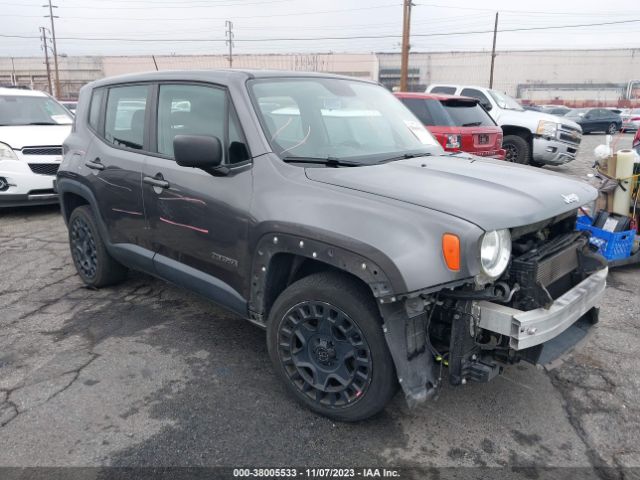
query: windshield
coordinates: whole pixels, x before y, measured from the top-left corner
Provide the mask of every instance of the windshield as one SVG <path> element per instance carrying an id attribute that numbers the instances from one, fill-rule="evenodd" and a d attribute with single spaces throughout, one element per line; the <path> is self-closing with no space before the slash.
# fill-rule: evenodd
<path id="1" fill-rule="evenodd" d="M 509 96 L 500 92 L 493 90 L 488 90 L 490 94 L 499 107 L 503 109 L 517 110 L 522 111 L 524 110 L 522 106 L 516 100 Z"/>
<path id="2" fill-rule="evenodd" d="M 0 97 L 0 125 L 5 126 L 32 125 L 46 125 L 71 124 L 73 120 L 68 111 L 54 100 L 46 96 L 6 95 Z"/>
<path id="3" fill-rule="evenodd" d="M 408 110 L 389 92 L 382 87 L 364 82 L 330 78 L 253 79 L 249 84 L 263 128 L 274 152 L 283 158 L 292 157 L 298 158 L 347 160 L 359 164 L 373 163 L 407 154 L 442 153 L 439 144 L 414 115 Z"/>

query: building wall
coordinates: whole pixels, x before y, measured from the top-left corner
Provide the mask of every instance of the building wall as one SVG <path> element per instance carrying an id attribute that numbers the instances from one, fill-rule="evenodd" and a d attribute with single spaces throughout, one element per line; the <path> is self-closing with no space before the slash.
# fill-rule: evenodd
<path id="1" fill-rule="evenodd" d="M 377 80 L 378 76 L 377 57 L 372 54 L 310 54 L 270 55 L 233 55 L 233 68 L 287 70 L 327 72 Z M 110 57 L 104 57 L 103 62 L 104 75 L 109 76 L 127 73 L 155 70 L 154 57 L 158 68 L 171 70 L 186 69 L 212 69 L 229 68 L 229 62 L 227 56 L 219 55 L 205 55 L 191 56 L 170 56 Z"/>
<path id="2" fill-rule="evenodd" d="M 521 94 L 523 99 L 534 100 L 561 98 L 608 101 L 619 97 L 616 91 L 623 91 L 630 81 L 640 79 L 640 49 L 609 49 L 611 50 L 500 51 L 496 54 L 493 87 L 513 96 Z M 411 53 L 409 65 L 410 69 L 419 70 L 419 74 L 410 85 L 413 90 L 422 90 L 432 83 L 470 84 L 484 86 L 489 86 L 491 52 L 474 52 Z M 400 68 L 400 54 L 379 54 L 381 79 L 387 72 Z M 548 89 L 544 84 L 552 84 Z M 395 83 L 399 83 L 399 76 Z"/>
<path id="3" fill-rule="evenodd" d="M 628 88 L 629 81 L 640 80 L 640 49 L 613 49 L 609 50 L 498 51 L 495 62 L 494 87 L 511 95 L 540 103 L 558 99 L 574 101 L 616 102 Z M 233 68 L 266 69 L 330 72 L 377 80 L 391 88 L 399 84 L 400 56 L 397 52 L 374 54 L 288 54 L 234 55 Z M 90 81 L 107 76 L 146 71 L 158 69 L 201 69 L 228 68 L 228 58 L 223 55 L 186 55 L 166 56 L 154 56 L 60 57 L 59 64 L 62 98 L 74 98 L 82 85 Z M 429 83 L 462 83 L 488 86 L 491 56 L 489 51 L 461 52 L 411 53 L 409 68 L 409 81 L 411 90 L 424 90 Z M 48 90 L 45 64 L 42 58 L 6 58 L 0 58 L 0 83 L 10 83 L 13 75 L 21 85 Z"/>
<path id="4" fill-rule="evenodd" d="M 57 98 L 76 98 L 78 90 L 86 83 L 103 77 L 102 57 L 79 56 L 81 57 L 59 57 L 58 62 L 61 91 Z M 11 84 L 13 78 L 17 84 L 52 93 L 49 89 L 45 62 L 43 58 L 37 57 L 14 58 L 0 57 L 0 84 Z M 52 87 L 55 91 L 54 63 L 52 58 L 49 59 L 51 74 Z"/>

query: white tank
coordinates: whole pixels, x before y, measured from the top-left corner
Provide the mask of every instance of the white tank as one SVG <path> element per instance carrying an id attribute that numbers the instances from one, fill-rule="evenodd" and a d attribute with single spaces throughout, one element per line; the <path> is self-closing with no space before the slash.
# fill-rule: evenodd
<path id="1" fill-rule="evenodd" d="M 631 203 L 632 188 L 634 183 L 633 179 L 627 178 L 633 176 L 634 163 L 636 158 L 635 151 L 626 149 L 617 151 L 616 172 L 616 178 L 621 179 L 621 183 L 624 187 L 624 191 L 619 185 L 615 190 L 613 204 L 613 212 L 622 215 L 628 216 Z"/>

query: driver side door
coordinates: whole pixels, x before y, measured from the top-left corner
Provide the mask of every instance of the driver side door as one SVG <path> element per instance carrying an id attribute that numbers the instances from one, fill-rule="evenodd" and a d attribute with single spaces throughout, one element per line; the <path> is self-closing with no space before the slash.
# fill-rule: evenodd
<path id="1" fill-rule="evenodd" d="M 156 122 L 152 128 L 151 141 L 154 152 L 148 156 L 143 169 L 142 181 L 144 202 L 150 234 L 147 248 L 155 252 L 154 267 L 160 276 L 196 291 L 242 314 L 247 314 L 240 294 L 245 276 L 250 267 L 247 263 L 247 240 L 252 189 L 252 165 L 242 133 L 226 89 L 212 85 L 163 83 L 157 86 L 153 96 Z M 178 165 L 174 159 L 173 139 L 180 134 L 216 136 L 223 143 L 223 165 L 228 168 L 225 175 L 215 176 L 200 169 Z"/>

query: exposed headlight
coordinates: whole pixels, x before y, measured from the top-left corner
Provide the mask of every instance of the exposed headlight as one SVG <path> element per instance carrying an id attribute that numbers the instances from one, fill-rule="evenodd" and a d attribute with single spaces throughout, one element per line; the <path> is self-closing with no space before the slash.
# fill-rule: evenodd
<path id="1" fill-rule="evenodd" d="M 558 129 L 558 123 L 550 121 L 540 120 L 536 132 L 539 135 L 546 137 L 555 137 Z"/>
<path id="2" fill-rule="evenodd" d="M 497 279 L 505 270 L 509 261 L 511 253 L 511 238 L 509 230 L 505 229 L 501 230 L 496 230 L 485 233 L 482 239 L 480 253 L 482 270 L 485 276 L 491 279 Z"/>
<path id="3" fill-rule="evenodd" d="M 3 143 L 0 143 L 0 160 L 17 160 L 17 156 L 11 148 L 11 147 Z"/>

